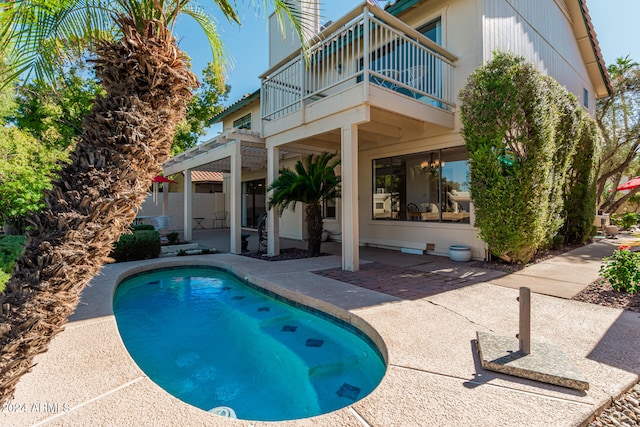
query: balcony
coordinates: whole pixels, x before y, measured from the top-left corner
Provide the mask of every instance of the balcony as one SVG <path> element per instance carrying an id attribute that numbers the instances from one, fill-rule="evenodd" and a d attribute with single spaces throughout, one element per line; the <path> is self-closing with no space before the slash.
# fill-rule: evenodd
<path id="1" fill-rule="evenodd" d="M 315 109 L 325 115 L 361 104 L 368 103 L 375 107 L 389 106 L 389 101 L 404 104 L 414 102 L 426 106 L 435 113 L 436 123 L 450 128 L 455 98 L 453 89 L 455 56 L 401 21 L 376 6 L 366 3 L 352 11 L 312 40 L 308 53 L 298 51 L 262 76 L 261 97 L 261 115 L 266 128 L 273 121 L 299 113 L 300 120 L 288 120 L 290 124 L 309 122 L 312 118 L 305 110 L 317 103 L 325 104 L 324 108 Z M 451 119 L 440 120 L 444 111 Z"/>

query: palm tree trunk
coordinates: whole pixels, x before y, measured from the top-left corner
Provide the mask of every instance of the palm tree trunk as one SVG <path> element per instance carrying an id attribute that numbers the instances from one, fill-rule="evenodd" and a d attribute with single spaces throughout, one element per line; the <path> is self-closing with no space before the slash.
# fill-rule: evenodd
<path id="1" fill-rule="evenodd" d="M 17 261 L 13 276 L 0 298 L 0 403 L 10 398 L 20 377 L 31 369 L 35 355 L 46 351 L 51 339 L 59 332 L 77 306 L 81 290 L 109 259 L 112 245 L 133 220 L 147 195 L 152 177 L 161 170 L 161 164 L 168 158 L 176 124 L 182 119 L 193 88 L 197 87 L 197 79 L 186 67 L 184 57 L 175 44 L 175 40 L 163 23 L 151 21 L 142 29 L 136 28 L 130 20 L 119 18 L 124 35 L 119 42 L 105 43 L 96 48 L 95 72 L 106 90 L 106 95 L 98 99 L 83 125 L 83 133 L 72 156 L 72 162 L 63 169 L 52 190 L 46 194 L 47 209 L 28 219 L 33 228 L 28 234 L 24 255 Z"/>
<path id="2" fill-rule="evenodd" d="M 318 204 L 310 203 L 305 206 L 305 213 L 307 221 L 308 241 L 308 256 L 313 257 L 319 256 L 321 252 L 321 242 L 323 227 L 322 215 L 320 205 Z"/>

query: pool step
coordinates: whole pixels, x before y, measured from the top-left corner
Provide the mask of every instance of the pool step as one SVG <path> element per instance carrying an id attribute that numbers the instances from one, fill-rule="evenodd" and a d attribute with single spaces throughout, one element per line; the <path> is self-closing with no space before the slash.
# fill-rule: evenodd
<path id="1" fill-rule="evenodd" d="M 340 372 L 347 368 L 354 366 L 358 363 L 358 358 L 354 355 L 355 356 L 348 357 L 335 362 L 318 364 L 309 368 L 309 378 L 312 378 L 327 375 L 332 375 Z"/>

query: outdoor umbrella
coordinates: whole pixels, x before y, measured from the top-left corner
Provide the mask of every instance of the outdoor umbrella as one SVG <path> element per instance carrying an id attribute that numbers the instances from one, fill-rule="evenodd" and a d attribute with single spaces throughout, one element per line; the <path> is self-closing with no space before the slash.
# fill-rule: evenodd
<path id="1" fill-rule="evenodd" d="M 169 179 L 163 176 L 157 175 L 159 176 L 154 177 L 152 180 L 153 183 L 177 183 L 176 181 Z"/>
<path id="2" fill-rule="evenodd" d="M 177 182 L 167 178 L 163 176 L 157 175 L 159 176 L 155 176 L 152 180 L 153 186 L 153 200 L 157 206 L 158 203 L 158 184 L 161 183 L 177 183 Z"/>
<path id="3" fill-rule="evenodd" d="M 625 183 L 617 187 L 617 191 L 630 190 L 640 186 L 640 176 L 633 178 Z"/>

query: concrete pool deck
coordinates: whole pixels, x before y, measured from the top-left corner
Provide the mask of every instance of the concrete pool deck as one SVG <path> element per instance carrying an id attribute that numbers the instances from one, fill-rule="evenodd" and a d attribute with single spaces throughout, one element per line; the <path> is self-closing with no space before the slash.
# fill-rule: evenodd
<path id="1" fill-rule="evenodd" d="M 83 294 L 81 302 L 65 330 L 54 339 L 48 352 L 36 358 L 36 367 L 19 382 L 14 399 L 0 412 L 0 425 L 115 425 L 312 426 L 569 426 L 586 424 L 590 416 L 637 382 L 640 371 L 640 314 L 573 301 L 538 293 L 532 295 L 532 340 L 551 344 L 561 349 L 590 383 L 590 390 L 583 392 L 483 370 L 476 349 L 477 330 L 513 337 L 518 331 L 518 290 L 512 287 L 517 275 L 504 276 L 463 264 L 404 255 L 407 265 L 447 277 L 458 278 L 449 282 L 450 286 L 401 297 L 357 286 L 311 272 L 339 268 L 340 256 L 328 256 L 312 259 L 270 262 L 227 254 L 215 254 L 106 265 Z M 221 266 L 254 283 L 333 314 L 379 336 L 388 352 L 388 371 L 380 384 L 369 396 L 344 409 L 318 417 L 277 423 L 233 420 L 216 416 L 181 402 L 153 383 L 133 362 L 119 337 L 111 305 L 114 287 L 124 276 L 151 268 L 187 264 Z M 556 260 L 559 270 L 575 269 L 574 277 L 591 277 L 590 254 L 574 256 L 586 265 L 568 265 Z M 398 253 L 380 252 L 380 257 L 395 257 Z M 564 279 L 557 282 L 557 287 L 563 287 Z"/>

